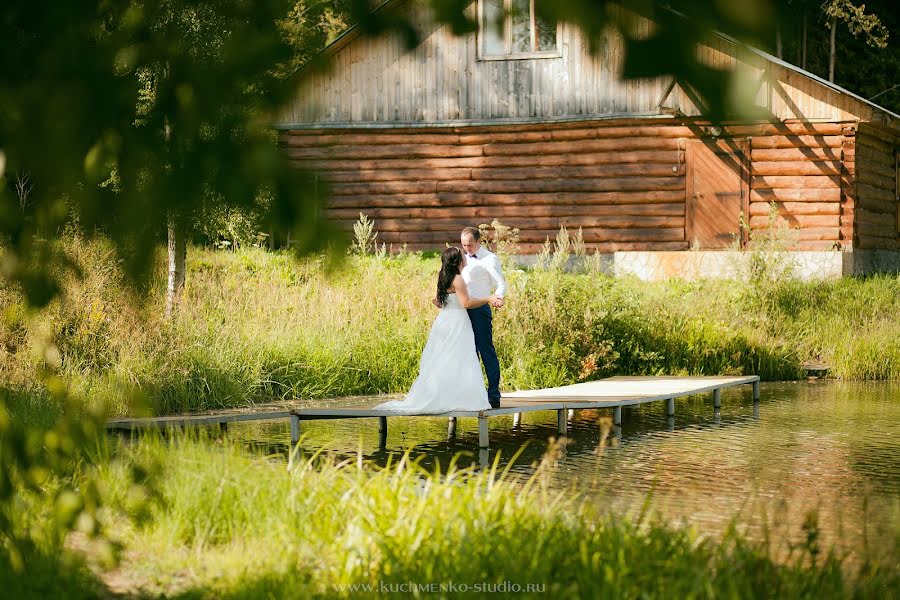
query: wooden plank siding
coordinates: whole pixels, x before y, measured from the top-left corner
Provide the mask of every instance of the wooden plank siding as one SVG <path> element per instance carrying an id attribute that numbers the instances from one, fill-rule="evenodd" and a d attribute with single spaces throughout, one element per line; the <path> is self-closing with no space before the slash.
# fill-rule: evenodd
<path id="1" fill-rule="evenodd" d="M 900 246 L 900 205 L 898 200 L 897 179 L 897 153 L 900 149 L 900 137 L 867 124 L 861 124 L 856 138 L 855 191 L 857 200 L 856 227 L 860 248 L 898 250 Z"/>
<path id="2" fill-rule="evenodd" d="M 285 126 L 305 124 L 395 123 L 537 119 L 615 115 L 650 115 L 658 112 L 658 103 L 672 79 L 668 77 L 624 81 L 621 77 L 624 48 L 622 36 L 613 30 L 603 35 L 592 54 L 582 33 L 573 26 L 561 24 L 558 32 L 559 56 L 516 60 L 479 60 L 475 34 L 456 38 L 447 26 L 434 26 L 427 9 L 414 5 L 406 8 L 423 42 L 409 51 L 396 35 L 356 38 L 334 54 L 332 71 L 306 73 L 293 103 L 277 120 Z M 738 69 L 747 80 L 761 81 L 757 99 L 761 105 L 769 105 L 774 118 L 834 121 L 869 120 L 873 111 L 869 106 L 786 67 L 772 63 L 723 38 L 714 36 L 697 50 L 702 62 L 718 69 Z M 699 116 L 700 110 L 680 86 L 673 87 L 664 104 L 689 116 Z M 653 22 L 633 14 L 633 28 L 648 36 Z"/>

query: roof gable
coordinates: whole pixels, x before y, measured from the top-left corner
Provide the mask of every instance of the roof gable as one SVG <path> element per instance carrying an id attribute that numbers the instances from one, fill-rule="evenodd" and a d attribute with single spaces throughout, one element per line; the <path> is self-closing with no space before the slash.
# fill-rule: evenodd
<path id="1" fill-rule="evenodd" d="M 687 115 L 703 115 L 703 106 L 689 90 L 669 89 L 672 77 L 624 81 L 620 70 L 625 48 L 619 35 L 608 35 L 596 56 L 589 51 L 587 42 L 574 25 L 560 25 L 561 58 L 554 59 L 478 61 L 475 35 L 453 36 L 448 25 L 435 24 L 428 11 L 404 0 L 386 0 L 375 11 L 402 10 L 420 34 L 421 44 L 410 51 L 397 33 L 373 37 L 364 36 L 361 26 L 350 27 L 322 52 L 331 59 L 331 70 L 302 72 L 302 86 L 294 104 L 281 118 L 283 126 L 302 124 L 395 123 L 451 122 L 481 120 L 546 119 L 659 114 L 662 101 Z M 701 59 L 718 68 L 745 68 L 760 79 L 756 104 L 768 107 L 777 119 L 862 120 L 897 128 L 899 116 L 873 102 L 725 34 L 715 32 L 707 47 L 701 48 Z M 637 17 L 649 34 L 653 22 L 644 17 Z M 468 9 L 475 12 L 475 2 Z"/>

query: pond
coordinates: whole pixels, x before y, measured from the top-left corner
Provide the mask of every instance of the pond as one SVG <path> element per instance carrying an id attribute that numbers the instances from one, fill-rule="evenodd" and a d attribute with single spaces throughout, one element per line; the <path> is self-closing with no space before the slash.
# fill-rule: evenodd
<path id="1" fill-rule="evenodd" d="M 635 516 L 648 501 L 655 514 L 673 524 L 693 526 L 703 534 L 720 534 L 734 521 L 750 538 L 771 540 L 776 551 L 785 552 L 817 533 L 822 547 L 833 545 L 857 559 L 867 554 L 896 562 L 900 540 L 900 383 L 807 381 L 761 384 L 761 402 L 754 406 L 750 385 L 723 390 L 721 411 L 713 411 L 711 393 L 676 400 L 675 419 L 666 416 L 664 401 L 624 409 L 622 429 L 612 428 L 611 409 L 575 411 L 564 444 L 554 446 L 548 480 L 551 486 L 627 518 Z M 440 462 L 443 468 L 457 455 L 461 466 L 498 460 L 501 468 L 525 445 L 511 468 L 512 476 L 523 479 L 533 474 L 557 433 L 556 412 L 524 413 L 520 426 L 514 427 L 512 416 L 490 418 L 490 451 L 479 456 L 476 419 L 459 419 L 455 438 L 448 439 L 446 418 L 390 418 L 386 449 L 379 449 L 377 419 L 313 421 L 303 423 L 303 450 L 309 452 L 321 449 L 350 457 L 362 452 L 364 459 L 380 466 L 396 460 L 410 446 L 426 466 Z M 230 431 L 248 444 L 286 453 L 290 435 L 284 421 L 268 424 L 246 424 Z M 327 400 L 331 406 L 358 405 L 360 398 Z M 816 514 L 816 527 L 809 527 L 809 515 Z"/>

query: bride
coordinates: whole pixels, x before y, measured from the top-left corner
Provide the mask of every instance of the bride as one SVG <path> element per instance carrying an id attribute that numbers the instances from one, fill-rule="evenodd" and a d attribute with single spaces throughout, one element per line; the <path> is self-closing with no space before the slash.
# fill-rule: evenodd
<path id="1" fill-rule="evenodd" d="M 437 300 L 442 308 L 434 322 L 421 358 L 419 374 L 405 399 L 380 404 L 374 408 L 391 410 L 401 414 L 436 414 L 459 410 L 474 411 L 490 409 L 480 363 L 477 356 L 472 325 L 466 309 L 476 308 L 495 300 L 495 296 L 483 298 L 470 298 L 466 284 L 462 276 L 463 255 L 457 247 L 449 247 L 441 254 L 442 265 L 437 284 Z"/>

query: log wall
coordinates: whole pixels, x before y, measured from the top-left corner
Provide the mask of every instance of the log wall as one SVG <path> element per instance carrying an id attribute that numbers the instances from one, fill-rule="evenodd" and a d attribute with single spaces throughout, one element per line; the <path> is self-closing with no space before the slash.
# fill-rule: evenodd
<path id="1" fill-rule="evenodd" d="M 770 204 L 774 202 L 779 215 L 777 223 L 791 229 L 790 238 L 797 241 L 797 249 L 824 250 L 851 248 L 854 244 L 854 213 L 853 180 L 855 123 L 822 123 L 814 124 L 798 122 L 747 128 L 751 148 L 749 221 L 752 232 L 758 234 L 769 226 Z"/>
<path id="2" fill-rule="evenodd" d="M 546 238 L 553 239 L 562 225 L 573 231 L 581 226 L 588 248 L 604 252 L 627 250 L 680 250 L 688 247 L 685 235 L 685 148 L 687 141 L 706 134 L 704 128 L 670 119 L 635 119 L 614 121 L 485 126 L 330 130 L 289 130 L 281 133 L 281 147 L 295 165 L 315 170 L 332 193 L 325 213 L 350 233 L 361 211 L 376 222 L 380 242 L 416 249 L 442 249 L 445 243 L 457 243 L 459 231 L 465 226 L 498 220 L 521 231 L 521 252 L 536 253 Z M 855 201 L 857 193 L 869 194 L 870 190 L 855 181 L 856 123 L 793 123 L 726 126 L 728 138 L 749 141 L 750 160 L 748 212 L 751 231 L 758 233 L 767 228 L 770 202 L 775 202 L 781 222 L 793 229 L 798 249 L 823 250 L 854 247 Z M 869 207 L 887 210 L 878 195 Z M 875 176 L 884 178 L 883 167 Z M 865 229 L 864 241 L 872 235 Z"/>
<path id="3" fill-rule="evenodd" d="M 896 154 L 900 149 L 900 137 L 891 134 L 867 124 L 861 124 L 856 141 L 856 168 L 855 191 L 857 200 L 856 221 L 856 230 L 860 248 L 900 250 L 900 206 L 898 202 Z"/>
<path id="4" fill-rule="evenodd" d="M 332 192 L 326 214 L 350 232 L 361 211 L 374 220 L 379 240 L 398 247 L 405 242 L 410 250 L 443 248 L 445 243 L 457 243 L 461 228 L 497 219 L 521 230 L 521 251 L 536 254 L 547 237 L 553 240 L 561 226 L 582 231 L 588 247 L 605 253 L 620 250 L 677 250 L 685 248 L 685 184 L 684 139 L 692 134 L 688 126 L 656 125 L 645 122 L 622 121 L 601 127 L 593 123 L 453 128 L 428 128 L 328 133 L 313 130 L 284 132 L 280 141 L 293 163 L 316 170 Z"/>

